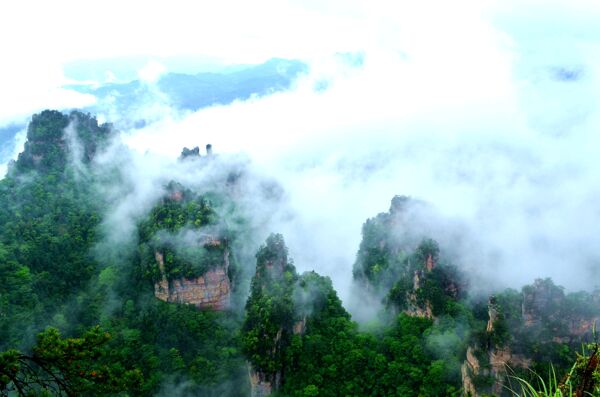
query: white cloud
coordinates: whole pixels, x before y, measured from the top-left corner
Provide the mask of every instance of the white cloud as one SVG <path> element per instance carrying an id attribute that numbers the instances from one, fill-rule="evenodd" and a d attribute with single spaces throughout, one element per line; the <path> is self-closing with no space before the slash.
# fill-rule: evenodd
<path id="1" fill-rule="evenodd" d="M 313 268 L 334 278 L 337 287 L 347 287 L 363 220 L 387 209 L 393 194 L 409 194 L 431 202 L 444 214 L 462 219 L 478 239 L 471 252 L 464 252 L 465 266 L 481 269 L 485 281 L 501 285 L 529 282 L 536 276 L 552 276 L 571 287 L 590 286 L 599 259 L 593 248 L 598 246 L 600 215 L 596 205 L 600 164 L 596 159 L 600 58 L 596 55 L 600 37 L 596 21 L 600 8 L 592 2 L 434 2 L 223 2 L 213 7 L 176 1 L 165 8 L 153 2 L 97 3 L 93 18 L 74 18 L 82 6 L 64 1 L 40 6 L 40 13 L 51 18 L 33 16 L 19 44 L 11 43 L 7 51 L 15 57 L 25 48 L 32 50 L 20 62 L 33 65 L 14 81 L 24 81 L 48 65 L 53 75 L 38 75 L 41 87 L 60 80 L 60 65 L 70 59 L 140 54 L 163 56 L 196 53 L 234 62 L 257 62 L 272 56 L 308 58 L 314 71 L 292 91 L 221 107 L 209 108 L 182 118 L 167 111 L 161 120 L 127 137 L 128 143 L 141 152 L 148 150 L 174 158 L 183 147 L 214 143 L 216 152 L 247 152 L 264 172 L 277 176 L 289 193 L 291 209 L 297 214 L 293 221 L 272 226 L 285 233 L 299 269 Z M 345 51 L 364 51 L 366 64 L 359 70 L 343 66 L 331 54 Z M 25 6 L 18 5 L 17 16 L 0 33 L 23 26 Z M 573 81 L 557 81 L 555 72 L 561 68 L 579 73 Z M 318 93 L 313 86 L 327 79 L 330 88 Z M 74 10 L 63 16 L 49 8 Z"/>
<path id="2" fill-rule="evenodd" d="M 315 62 L 316 70 L 293 91 L 256 100 L 203 110 L 181 120 L 169 119 L 130 137 L 130 145 L 141 150 L 151 150 L 174 156 L 182 147 L 211 142 L 219 151 L 246 151 L 267 171 L 279 177 L 289 194 L 291 207 L 298 215 L 292 222 L 273 225 L 286 235 L 300 269 L 316 268 L 334 278 L 337 286 L 345 290 L 351 276 L 350 269 L 360 238 L 360 226 L 365 219 L 387 209 L 393 194 L 408 194 L 432 202 L 443 214 L 463 220 L 475 238 L 471 252 L 463 252 L 464 266 L 481 272 L 484 282 L 499 286 L 524 284 L 539 276 L 551 276 L 570 287 L 591 287 L 589 268 L 596 269 L 600 258 L 591 248 L 598 244 L 595 176 L 600 175 L 600 167 L 592 152 L 598 141 L 593 131 L 598 124 L 597 61 L 587 38 L 569 34 L 572 23 L 565 23 L 565 32 L 553 32 L 580 49 L 577 66 L 583 69 L 580 81 L 556 81 L 551 68 L 563 65 L 559 56 L 529 52 L 529 45 L 521 40 L 519 23 L 512 32 L 509 18 L 501 24 L 471 3 L 440 7 L 432 14 L 433 3 L 417 7 L 367 8 L 364 24 L 371 27 L 364 68 L 350 71 L 336 63 Z M 329 89 L 322 93 L 312 90 L 313 84 L 323 78 L 331 78 Z M 538 8 L 525 7 L 525 16 L 534 15 Z M 549 12 L 562 13 L 560 7 Z M 571 67 L 570 57 L 564 66 Z"/>
<path id="3" fill-rule="evenodd" d="M 160 77 L 160 76 L 166 72 L 166 68 L 161 64 L 155 61 L 149 61 L 138 73 L 140 80 L 146 83 L 155 83 Z"/>

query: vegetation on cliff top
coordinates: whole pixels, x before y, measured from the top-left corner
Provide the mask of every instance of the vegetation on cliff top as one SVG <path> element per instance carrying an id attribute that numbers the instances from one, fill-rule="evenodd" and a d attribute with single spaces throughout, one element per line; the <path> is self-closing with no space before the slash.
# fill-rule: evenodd
<path id="1" fill-rule="evenodd" d="M 168 280 L 197 277 L 203 274 L 212 267 L 223 264 L 223 254 L 229 241 L 223 230 L 217 230 L 218 217 L 214 207 L 209 199 L 197 194 L 172 181 L 167 187 L 166 196 L 151 210 L 149 215 L 139 226 L 139 249 L 142 268 L 146 277 L 155 282 L 159 281 L 164 275 Z M 157 258 L 157 253 L 161 256 L 162 265 Z"/>

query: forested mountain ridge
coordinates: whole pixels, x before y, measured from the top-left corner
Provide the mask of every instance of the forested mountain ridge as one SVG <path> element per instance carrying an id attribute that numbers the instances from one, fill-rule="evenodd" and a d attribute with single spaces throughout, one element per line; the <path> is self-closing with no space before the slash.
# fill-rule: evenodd
<path id="1" fill-rule="evenodd" d="M 57 111 L 47 110 L 39 114 L 33 116 L 27 130 L 27 139 L 23 152 L 19 154 L 16 164 L 16 169 L 20 172 L 31 171 L 60 173 L 67 170 L 65 168 L 70 157 L 75 162 L 89 163 L 98 149 L 107 142 L 111 134 L 111 126 L 107 124 L 98 125 L 96 119 L 88 114 L 73 110 L 68 116 Z"/>
<path id="2" fill-rule="evenodd" d="M 509 289 L 488 297 L 468 295 L 467 273 L 457 265 L 452 264 L 448 253 L 441 249 L 436 241 L 422 234 L 422 230 L 411 223 L 426 222 L 427 213 L 422 202 L 398 195 L 393 200 L 389 211 L 368 220 L 363 226 L 363 238 L 354 268 L 354 278 L 378 296 L 383 296 L 383 302 L 392 310 L 401 311 L 409 315 L 433 319 L 437 325 L 451 318 L 461 325 L 465 343 L 457 343 L 445 353 L 458 360 L 465 356 L 461 369 L 461 381 L 463 392 L 470 395 L 511 395 L 509 383 L 516 376 L 535 381 L 536 374 L 546 374 L 553 371 L 563 375 L 569 371 L 583 343 L 593 341 L 595 324 L 600 317 L 599 291 L 568 293 L 548 279 L 539 279 L 518 291 Z"/>
<path id="3" fill-rule="evenodd" d="M 0 221 L 2 225 L 0 240 L 4 268 L 9 269 L 10 281 L 2 283 L 5 290 L 2 294 L 3 313 L 15 311 L 15 316 L 2 316 L 0 329 L 2 346 L 10 345 L 19 340 L 24 341 L 22 331 L 31 327 L 39 329 L 44 317 L 73 293 L 83 287 L 97 270 L 89 252 L 95 240 L 96 227 L 100 220 L 100 202 L 95 199 L 90 184 L 77 180 L 78 170 L 67 166 L 70 158 L 84 168 L 98 148 L 106 142 L 110 134 L 110 125 L 99 126 L 93 118 L 78 111 L 67 115 L 54 111 L 45 111 L 33 117 L 28 129 L 28 141 L 18 159 L 10 168 L 9 173 L 0 183 Z M 65 132 L 68 126 L 72 126 L 70 133 Z"/>
<path id="4" fill-rule="evenodd" d="M 77 112 L 66 115 L 53 111 L 45 111 L 33 117 L 28 130 L 29 142 L 1 185 L 2 242 L 0 341 L 4 351 L 0 385 L 4 393 L 9 390 L 39 393 L 42 389 L 57 394 L 81 395 L 109 394 L 126 390 L 129 395 L 154 395 L 167 383 L 191 383 L 190 388 L 205 395 L 222 394 L 221 387 L 230 390 L 229 395 L 245 395 L 245 369 L 236 342 L 237 316 L 198 310 L 188 305 L 171 305 L 155 299 L 152 278 L 145 273 L 140 254 L 134 250 L 113 264 L 111 255 L 97 253 L 97 243 L 102 239 L 100 225 L 108 204 L 99 190 L 106 175 L 97 176 L 90 168 L 96 150 L 106 143 L 111 133 L 110 126 L 98 126 L 93 116 Z M 103 337 L 95 340 L 93 354 L 82 355 L 68 346 L 86 347 L 86 339 L 61 339 L 52 328 L 36 337 L 37 333 L 50 325 L 68 337 L 77 337 L 93 331 L 99 323 Z M 44 356 L 40 347 L 46 344 L 50 335 L 60 352 L 50 357 Z M 193 212 L 210 221 L 211 207 L 200 197 L 205 204 Z M 85 382 L 73 381 L 73 377 L 87 375 Z M 140 230 L 148 230 L 151 219 L 141 225 Z M 73 368 L 87 368 L 82 375 Z M 109 182 L 120 181 L 117 174 Z"/>
<path id="5" fill-rule="evenodd" d="M 535 380 L 534 371 L 544 376 L 552 365 L 559 377 L 568 372 L 582 343 L 592 341 L 594 323 L 600 316 L 599 293 L 566 293 L 550 280 L 538 280 L 520 290 L 497 291 L 492 297 L 470 294 L 468 276 L 446 244 L 436 241 L 435 229 L 422 228 L 427 204 L 402 196 L 393 198 L 390 210 L 365 221 L 353 271 L 356 291 L 372 295 L 384 305 L 376 321 L 362 326 L 352 320 L 329 279 L 314 272 L 298 274 L 281 235 L 271 234 L 262 246 L 252 246 L 254 228 L 240 202 L 246 174 L 242 166 L 226 166 L 209 153 L 200 157 L 198 149 L 184 149 L 180 163 L 213 173 L 211 183 L 186 185 L 176 176 L 156 188 L 161 194 L 138 219 L 125 247 L 107 246 L 103 224 L 112 204 L 103 191 L 107 184 L 124 183 L 119 169 L 101 174 L 95 161 L 118 132 L 86 113 L 45 111 L 31 118 L 26 147 L 0 186 L 0 394 L 55 395 L 352 396 L 441 396 L 509 394 L 510 368 L 526 379 Z M 572 371 L 574 386 L 598 394 L 596 379 L 579 367 Z M 266 195 L 278 195 L 276 187 L 265 183 Z"/>

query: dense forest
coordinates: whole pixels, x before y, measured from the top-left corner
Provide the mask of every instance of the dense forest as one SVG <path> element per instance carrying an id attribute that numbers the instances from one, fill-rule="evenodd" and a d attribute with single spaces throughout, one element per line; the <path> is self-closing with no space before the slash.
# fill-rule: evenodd
<path id="1" fill-rule="evenodd" d="M 126 184 L 123 167 L 97 162 L 119 133 L 109 124 L 100 125 L 92 115 L 74 111 L 68 114 L 47 110 L 31 117 L 25 147 L 0 184 L 0 395 L 245 396 L 451 396 L 532 395 L 546 386 L 546 395 L 600 396 L 600 365 L 595 338 L 595 321 L 600 318 L 600 291 L 567 293 L 550 279 L 538 279 L 519 290 L 496 291 L 492 296 L 471 293 L 468 278 L 450 247 L 436 242 L 436 236 L 419 233 L 415 225 L 426 203 L 403 196 L 393 197 L 389 211 L 365 220 L 353 270 L 355 292 L 381 302 L 381 309 L 368 324 L 358 324 L 344 307 L 330 279 L 313 271 L 298 274 L 283 237 L 274 229 L 265 241 L 257 244 L 249 209 L 240 204 L 245 175 L 239 165 L 223 166 L 204 186 L 189 186 L 176 174 L 157 188 L 156 199 L 135 217 L 135 226 L 123 241 L 114 242 L 106 220 L 116 197 L 106 192 L 116 185 Z M 179 161 L 212 172 L 216 155 L 185 148 Z M 265 197 L 277 197 L 279 187 L 263 183 Z"/>

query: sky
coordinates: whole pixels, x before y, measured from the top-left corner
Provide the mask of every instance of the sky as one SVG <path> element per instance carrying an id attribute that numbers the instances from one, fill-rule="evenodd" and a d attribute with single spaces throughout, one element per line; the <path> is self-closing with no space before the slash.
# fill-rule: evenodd
<path id="1" fill-rule="evenodd" d="M 0 37 L 4 37 L 0 67 L 0 126 L 19 121 L 44 108 L 72 108 L 91 104 L 95 99 L 60 87 L 70 82 L 64 71 L 73 62 L 146 56 L 149 63 L 136 72 L 148 85 L 169 69 L 160 61 L 172 57 L 198 57 L 220 65 L 260 63 L 275 56 L 306 61 L 312 70 L 288 92 L 183 114 L 163 105 L 150 108 L 156 122 L 138 131 L 124 131 L 124 142 L 136 151 L 174 159 L 183 148 L 210 143 L 221 153 L 245 153 L 259 172 L 277 178 L 288 193 L 291 221 L 274 220 L 272 228 L 284 233 L 300 271 L 313 268 L 333 278 L 337 289 L 349 291 L 351 268 L 360 240 L 360 228 L 365 219 L 387 209 L 394 194 L 403 194 L 429 201 L 443 217 L 463 226 L 466 243 L 459 248 L 463 263 L 483 285 L 519 286 L 539 276 L 550 276 L 570 288 L 593 288 L 597 279 L 600 213 L 597 203 L 600 174 L 599 147 L 600 5 L 593 1 L 280 1 L 160 2 L 72 1 L 61 0 L 50 2 L 25 1 L 0 4 Z M 365 64 L 356 68 L 344 62 L 341 53 L 363 54 Z M 140 159 L 138 166 L 159 180 L 160 169 L 145 167 Z M 432 226 L 443 239 L 445 225 Z M 327 90 L 315 90 L 326 81 Z"/>
<path id="2" fill-rule="evenodd" d="M 68 81 L 63 72 L 66 65 L 75 61 L 138 56 L 156 57 L 199 56 L 221 63 L 259 63 L 272 57 L 297 58 L 318 62 L 336 52 L 371 51 L 391 52 L 422 61 L 420 67 L 427 65 L 431 78 L 441 66 L 474 72 L 469 66 L 474 60 L 481 61 L 505 46 L 517 79 L 526 78 L 531 69 L 556 64 L 574 69 L 592 61 L 600 33 L 596 23 L 600 8 L 594 1 L 460 1 L 449 3 L 438 1 L 411 2 L 385 1 L 261 1 L 249 3 L 241 1 L 199 2 L 180 0 L 167 3 L 156 1 L 93 1 L 81 2 L 66 0 L 46 2 L 28 0 L 0 5 L 0 33 L 3 38 L 3 61 L 1 66 L 0 125 L 16 117 L 27 117 L 32 111 L 50 106 L 60 107 L 81 106 L 92 102 L 93 98 L 59 88 Z"/>

